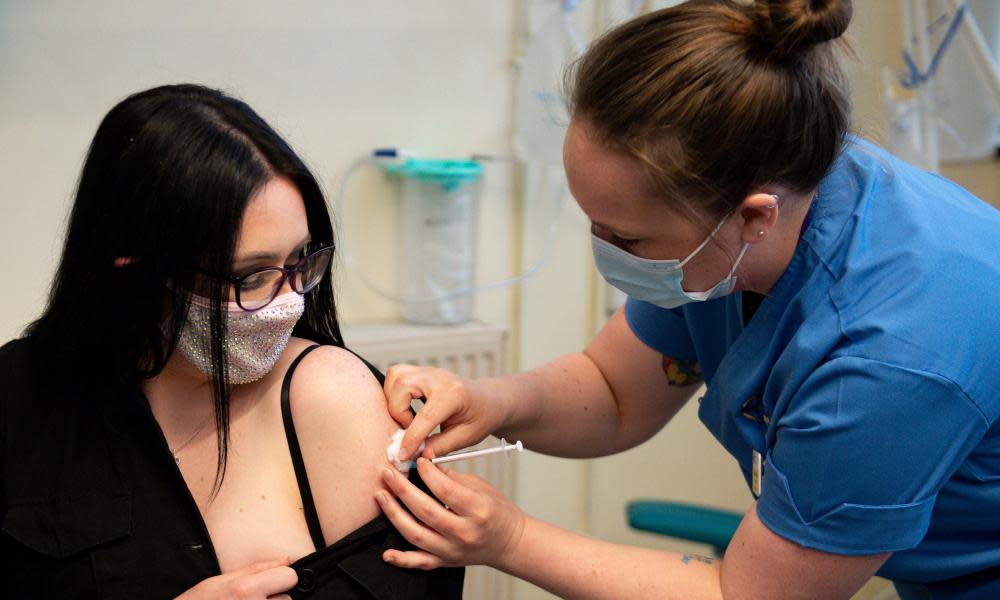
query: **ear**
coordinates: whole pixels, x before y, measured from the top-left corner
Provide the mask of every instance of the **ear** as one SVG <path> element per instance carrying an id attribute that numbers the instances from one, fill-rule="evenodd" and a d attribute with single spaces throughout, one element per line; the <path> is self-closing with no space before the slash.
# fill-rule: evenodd
<path id="1" fill-rule="evenodd" d="M 741 238 L 743 242 L 754 244 L 767 239 L 771 231 L 777 222 L 779 210 L 779 199 L 777 195 L 761 192 L 756 192 L 746 196 L 737 211 L 743 219 Z"/>

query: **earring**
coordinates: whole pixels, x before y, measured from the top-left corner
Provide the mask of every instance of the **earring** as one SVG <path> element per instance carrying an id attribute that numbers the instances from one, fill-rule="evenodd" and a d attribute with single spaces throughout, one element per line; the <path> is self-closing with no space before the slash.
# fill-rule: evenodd
<path id="1" fill-rule="evenodd" d="M 759 237 L 763 237 L 765 233 L 765 231 L 764 230 L 760 230 L 757 232 L 758 236 Z"/>

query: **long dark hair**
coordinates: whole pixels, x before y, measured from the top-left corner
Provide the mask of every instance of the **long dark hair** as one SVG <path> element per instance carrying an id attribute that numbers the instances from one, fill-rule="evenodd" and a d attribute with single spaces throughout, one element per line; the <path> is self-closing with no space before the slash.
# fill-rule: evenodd
<path id="1" fill-rule="evenodd" d="M 852 17 L 852 0 L 757 0 L 751 3 L 737 3 L 732 0 L 692 0 L 627 22 L 598 39 L 567 74 L 566 84 L 572 117 L 588 124 L 591 132 L 604 145 L 635 157 L 643 166 L 650 182 L 665 200 L 708 230 L 733 209 L 754 189 L 768 183 L 783 183 L 798 192 L 810 192 L 822 179 L 841 150 L 851 120 L 847 83 L 837 59 L 840 50 L 850 50 L 841 37 Z"/>
<path id="2" fill-rule="evenodd" d="M 270 179 L 283 176 L 296 185 L 303 199 L 312 240 L 333 243 L 333 227 L 324 197 L 313 175 L 283 139 L 247 104 L 214 89 L 188 84 L 157 87 L 130 96 L 111 109 L 98 128 L 84 164 L 69 221 L 64 249 L 43 315 L 25 331 L 59 364 L 72 365 L 80 379 L 103 382 L 116 381 L 131 385 L 160 373 L 174 349 L 185 322 L 192 289 L 212 301 L 211 331 L 212 379 L 218 446 L 217 492 L 224 476 L 229 438 L 229 391 L 223 342 L 226 332 L 221 302 L 228 298 L 227 282 L 199 277 L 192 267 L 215 273 L 230 273 L 243 214 L 250 198 Z M 305 312 L 292 333 L 321 343 L 342 346 L 329 268 L 321 284 L 307 294 Z"/>

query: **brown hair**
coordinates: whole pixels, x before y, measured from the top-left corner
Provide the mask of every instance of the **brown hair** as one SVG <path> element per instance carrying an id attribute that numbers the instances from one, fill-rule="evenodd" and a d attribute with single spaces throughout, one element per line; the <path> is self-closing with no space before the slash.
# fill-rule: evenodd
<path id="1" fill-rule="evenodd" d="M 800 193 L 815 189 L 838 155 L 848 128 L 850 108 L 846 83 L 831 42 L 844 32 L 852 15 L 851 0 L 768 0 L 739 4 L 730 0 L 693 0 L 648 14 L 617 27 L 596 41 L 567 74 L 569 109 L 575 120 L 585 122 L 591 135 L 604 146 L 631 154 L 643 163 L 654 188 L 697 222 L 717 219 L 733 210 L 751 190 L 768 183 L 781 183 Z"/>

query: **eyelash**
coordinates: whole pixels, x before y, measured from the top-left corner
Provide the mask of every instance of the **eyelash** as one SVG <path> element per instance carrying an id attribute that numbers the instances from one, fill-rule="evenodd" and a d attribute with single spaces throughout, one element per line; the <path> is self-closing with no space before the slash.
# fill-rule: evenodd
<path id="1" fill-rule="evenodd" d="M 640 240 L 636 239 L 628 239 L 622 238 L 612 232 L 608 231 L 606 232 L 611 239 L 611 243 L 626 251 L 634 247 Z M 591 232 L 597 236 L 597 227 L 595 224 L 591 224 Z"/>
<path id="2" fill-rule="evenodd" d="M 290 264 L 286 263 L 284 266 L 287 268 L 291 268 L 298 261 L 310 253 L 314 246 L 314 242 L 309 242 L 298 250 Z M 235 277 L 244 277 L 254 272 L 260 268 L 258 267 L 250 267 L 240 272 L 233 275 Z"/>
<path id="3" fill-rule="evenodd" d="M 617 246 L 624 250 L 628 250 L 632 248 L 637 244 L 639 240 L 622 238 L 612 233 L 610 235 L 612 239 L 612 243 Z"/>

